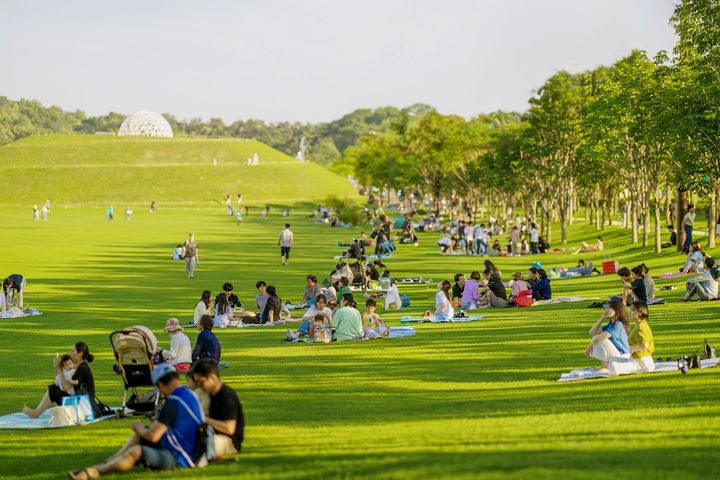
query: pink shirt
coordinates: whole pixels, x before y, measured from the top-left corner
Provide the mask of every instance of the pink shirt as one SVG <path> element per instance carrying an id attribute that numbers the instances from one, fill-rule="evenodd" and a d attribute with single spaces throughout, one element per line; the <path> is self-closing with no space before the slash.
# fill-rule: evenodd
<path id="1" fill-rule="evenodd" d="M 518 240 L 520 236 L 520 231 L 518 230 L 512 230 L 510 234 L 510 240 L 514 242 Z"/>
<path id="2" fill-rule="evenodd" d="M 521 291 L 526 290 L 530 290 L 530 288 L 527 282 L 523 280 L 514 280 L 512 283 L 511 292 L 513 297 L 517 297 Z"/>

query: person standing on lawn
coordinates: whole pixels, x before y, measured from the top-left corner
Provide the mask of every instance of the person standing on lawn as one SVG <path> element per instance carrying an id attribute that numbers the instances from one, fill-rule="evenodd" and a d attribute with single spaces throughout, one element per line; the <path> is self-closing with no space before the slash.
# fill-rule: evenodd
<path id="1" fill-rule="evenodd" d="M 194 271 L 196 266 L 199 265 L 198 246 L 193 233 L 189 233 L 189 237 L 184 244 L 186 265 L 186 269 L 187 279 L 194 279 Z"/>
<path id="2" fill-rule="evenodd" d="M 281 248 L 281 261 L 282 265 L 287 265 L 289 258 L 290 254 L 290 250 L 293 245 L 294 239 L 293 233 L 290 229 L 290 224 L 286 223 L 284 228 L 281 232 L 278 240 L 278 244 Z"/>

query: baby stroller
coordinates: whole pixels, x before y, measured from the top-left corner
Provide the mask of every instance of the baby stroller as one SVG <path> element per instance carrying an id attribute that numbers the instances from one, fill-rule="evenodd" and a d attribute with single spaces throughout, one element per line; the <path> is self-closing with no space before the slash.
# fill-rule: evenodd
<path id="1" fill-rule="evenodd" d="M 157 347 L 157 340 L 154 334 L 145 326 L 134 326 L 121 330 L 112 332 L 109 337 L 117 363 L 114 369 L 123 377 L 124 389 L 122 408 L 116 411 L 116 416 L 120 418 L 124 417 L 125 407 L 131 410 L 138 415 L 155 413 L 159 405 L 159 394 L 155 391 L 151 378 L 151 374 L 153 367 L 153 354 Z M 138 387 L 149 387 L 153 388 L 151 392 L 138 393 Z M 128 389 L 132 389 L 132 394 L 128 400 Z"/>

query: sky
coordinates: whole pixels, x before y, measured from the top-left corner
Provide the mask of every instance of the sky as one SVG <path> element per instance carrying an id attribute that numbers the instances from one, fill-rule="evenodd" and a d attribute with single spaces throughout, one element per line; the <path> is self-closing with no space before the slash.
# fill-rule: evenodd
<path id="1" fill-rule="evenodd" d="M 173 113 L 179 119 L 220 117 L 227 122 L 242 119 L 313 122 L 330 121 L 359 108 L 427 103 L 442 113 L 469 116 L 500 110 L 525 111 L 529 97 L 557 70 L 578 72 L 613 63 L 638 48 L 651 54 L 672 48 L 677 38 L 668 22 L 674 7 L 674 0 L 268 0 L 215 0 L 206 2 L 177 0 L 78 1 L 2 0 L 0 7 L 0 96 L 34 99 L 72 111 L 78 109 L 95 116 L 114 111 L 127 114 L 142 110 Z"/>

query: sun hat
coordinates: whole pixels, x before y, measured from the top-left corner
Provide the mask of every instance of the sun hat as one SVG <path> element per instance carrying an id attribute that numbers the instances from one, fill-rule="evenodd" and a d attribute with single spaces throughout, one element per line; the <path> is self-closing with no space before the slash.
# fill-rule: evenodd
<path id="1" fill-rule="evenodd" d="M 178 319 L 174 318 L 168 318 L 166 322 L 166 325 L 164 329 L 166 332 L 170 333 L 178 331 L 181 331 L 183 328 Z"/>
<path id="2" fill-rule="evenodd" d="M 518 271 L 513 274 L 513 279 L 518 280 L 522 279 L 523 275 L 523 273 L 519 271 Z"/>
<path id="3" fill-rule="evenodd" d="M 176 370 L 173 366 L 166 363 L 162 363 L 157 365 L 153 368 L 151 376 L 152 384 L 156 386 L 159 380 L 163 378 L 168 374 L 176 372 Z"/>

